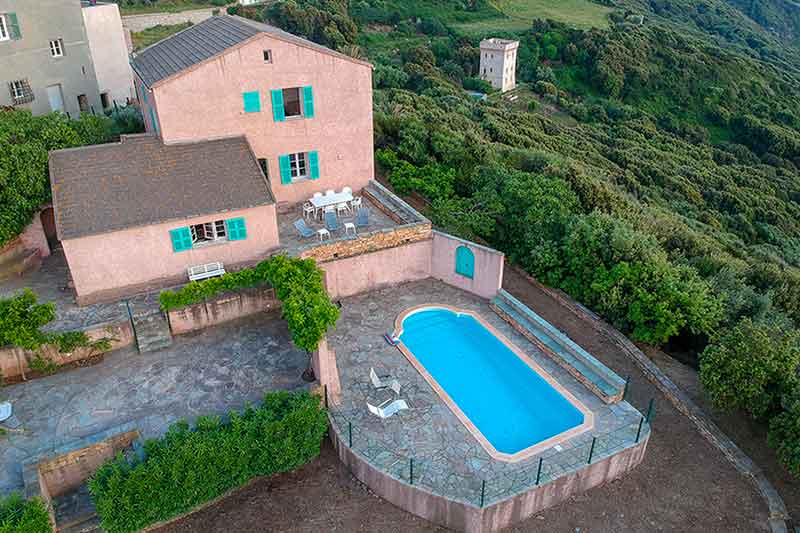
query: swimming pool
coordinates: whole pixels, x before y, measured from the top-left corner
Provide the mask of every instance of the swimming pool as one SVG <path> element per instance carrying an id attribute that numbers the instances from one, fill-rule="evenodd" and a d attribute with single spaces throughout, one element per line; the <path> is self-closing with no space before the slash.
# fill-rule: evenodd
<path id="1" fill-rule="evenodd" d="M 423 306 L 408 310 L 398 317 L 395 335 L 400 341 L 399 348 L 439 394 L 448 406 L 495 458 L 511 461 L 522 459 L 592 427 L 593 415 L 578 400 L 512 343 L 476 314 L 444 306 Z"/>

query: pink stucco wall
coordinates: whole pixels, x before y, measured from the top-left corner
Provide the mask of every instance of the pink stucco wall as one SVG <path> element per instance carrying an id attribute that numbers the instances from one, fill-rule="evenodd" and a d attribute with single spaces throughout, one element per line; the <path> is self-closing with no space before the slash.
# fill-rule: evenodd
<path id="1" fill-rule="evenodd" d="M 41 219 L 41 212 L 36 212 L 30 224 L 25 228 L 20 236 L 20 239 L 24 247 L 29 250 L 38 250 L 41 257 L 49 256 L 51 252 L 43 227 Z"/>
<path id="2" fill-rule="evenodd" d="M 309 47 L 287 42 L 266 34 L 262 34 L 212 60 L 195 66 L 173 77 L 154 84 L 152 99 L 156 106 L 161 134 L 165 142 L 173 142 L 245 134 L 257 157 L 267 159 L 271 189 L 279 202 L 295 203 L 307 199 L 315 192 L 347 186 L 359 191 L 373 177 L 372 70 L 370 65 L 335 56 Z M 270 93 L 272 89 L 310 86 L 314 89 L 314 118 L 290 118 L 283 122 L 274 122 Z M 278 155 L 310 151 L 318 151 L 320 179 L 281 185 Z M 260 91 L 261 112 L 244 113 L 242 92 Z M 263 62 L 264 49 L 272 50 L 272 63 Z"/>
<path id="3" fill-rule="evenodd" d="M 423 279 L 430 277 L 431 267 L 431 252 L 432 240 L 424 240 L 378 251 L 319 264 L 325 274 L 326 287 L 331 298 L 341 298 L 391 285 Z"/>
<path id="4" fill-rule="evenodd" d="M 494 298 L 502 284 L 504 256 L 501 252 L 437 231 L 433 231 L 433 243 L 431 276 L 452 285 L 486 298 Z M 474 277 L 470 279 L 455 272 L 455 259 L 456 249 L 462 245 L 466 246 L 474 253 Z"/>
<path id="5" fill-rule="evenodd" d="M 279 240 L 274 204 L 253 208 L 203 216 L 62 241 L 63 247 L 79 302 L 91 301 L 91 295 L 144 286 L 149 283 L 176 277 L 186 277 L 186 267 L 217 261 L 230 265 L 257 260 L 270 250 L 278 246 Z M 240 241 L 230 241 L 180 252 L 173 251 L 169 233 L 170 229 L 224 218 L 245 217 L 248 238 Z"/>

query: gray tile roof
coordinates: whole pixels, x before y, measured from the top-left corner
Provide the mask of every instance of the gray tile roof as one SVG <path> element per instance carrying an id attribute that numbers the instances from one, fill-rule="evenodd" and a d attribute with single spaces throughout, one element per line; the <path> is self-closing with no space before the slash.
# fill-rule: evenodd
<path id="1" fill-rule="evenodd" d="M 148 87 L 179 72 L 204 61 L 260 33 L 265 33 L 284 40 L 344 59 L 369 66 L 369 64 L 292 34 L 273 26 L 237 16 L 222 15 L 212 17 L 181 31 L 150 46 L 138 53 L 131 61 L 132 67 Z"/>
<path id="2" fill-rule="evenodd" d="M 50 152 L 50 173 L 57 231 L 59 239 L 70 239 L 197 216 L 220 213 L 274 203 L 274 198 L 252 150 L 243 136 L 187 143 L 163 144 L 159 138 L 143 134 L 123 137 L 120 143 L 90 146 Z"/>

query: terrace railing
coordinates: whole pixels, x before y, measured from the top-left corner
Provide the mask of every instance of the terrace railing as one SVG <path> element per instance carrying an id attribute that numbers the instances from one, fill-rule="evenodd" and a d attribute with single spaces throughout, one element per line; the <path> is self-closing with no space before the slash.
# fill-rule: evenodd
<path id="1" fill-rule="evenodd" d="M 483 477 L 472 473 L 457 471 L 444 461 L 396 452 L 397 445 L 382 441 L 374 430 L 359 426 L 355 417 L 334 406 L 329 406 L 328 412 L 333 431 L 337 432 L 339 440 L 376 468 L 401 481 L 445 497 L 480 507 L 487 506 L 538 486 L 543 485 L 637 444 L 647 437 L 653 417 L 653 400 L 651 400 L 646 416 L 629 417 L 612 430 L 600 433 L 593 433 L 590 439 L 573 439 L 547 450 L 528 463 L 510 468 L 504 472 Z"/>

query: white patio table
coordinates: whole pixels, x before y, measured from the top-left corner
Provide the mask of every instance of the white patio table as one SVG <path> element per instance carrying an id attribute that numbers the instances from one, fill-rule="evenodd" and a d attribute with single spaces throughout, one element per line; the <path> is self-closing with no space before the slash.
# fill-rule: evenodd
<path id="1" fill-rule="evenodd" d="M 311 197 L 310 202 L 317 211 L 322 211 L 325 207 L 339 205 L 337 204 L 345 203 L 349 204 L 353 199 L 353 195 L 352 192 L 339 192 L 332 195 L 323 195 L 319 197 Z"/>

